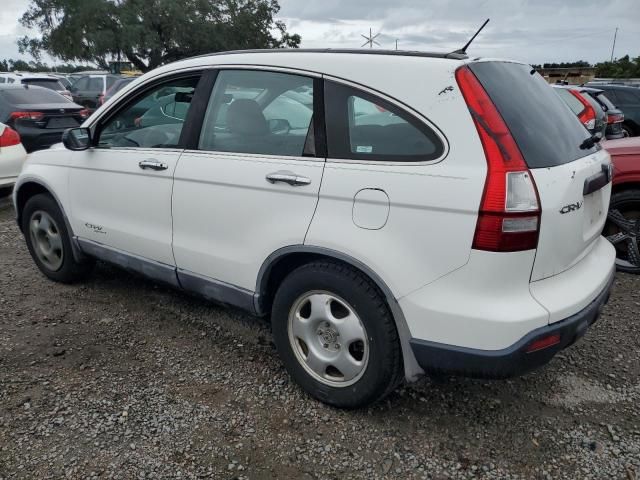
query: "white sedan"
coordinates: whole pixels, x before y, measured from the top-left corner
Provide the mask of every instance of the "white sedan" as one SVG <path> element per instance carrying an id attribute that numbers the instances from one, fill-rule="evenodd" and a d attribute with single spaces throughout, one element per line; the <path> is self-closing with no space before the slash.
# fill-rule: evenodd
<path id="1" fill-rule="evenodd" d="M 11 128 L 1 123 L 0 124 L 0 198 L 9 195 L 21 170 L 27 154 L 21 143 L 19 134 Z"/>

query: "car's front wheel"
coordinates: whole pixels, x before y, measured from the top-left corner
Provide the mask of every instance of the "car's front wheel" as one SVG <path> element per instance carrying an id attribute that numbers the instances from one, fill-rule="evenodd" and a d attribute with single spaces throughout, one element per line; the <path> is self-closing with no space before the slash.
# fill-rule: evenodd
<path id="1" fill-rule="evenodd" d="M 71 239 L 66 227 L 62 212 L 52 197 L 46 194 L 38 194 L 28 200 L 22 212 L 22 230 L 30 253 L 34 261 L 42 273 L 51 279 L 59 282 L 68 283 L 83 279 L 92 269 L 94 261 L 90 259 L 80 262 L 75 259 L 72 252 Z"/>
<path id="2" fill-rule="evenodd" d="M 275 296 L 272 312 L 272 324 L 275 343 L 286 368 L 295 381 L 312 396 L 326 403 L 343 408 L 355 408 L 365 406 L 381 399 L 393 390 L 402 379 L 402 360 L 400 343 L 394 321 L 387 305 L 377 287 L 362 273 L 346 265 L 330 261 L 318 261 L 301 266 L 284 279 Z"/>
<path id="3" fill-rule="evenodd" d="M 640 190 L 626 190 L 612 195 L 606 224 L 603 233 L 616 249 L 616 266 L 619 271 L 640 275 Z"/>

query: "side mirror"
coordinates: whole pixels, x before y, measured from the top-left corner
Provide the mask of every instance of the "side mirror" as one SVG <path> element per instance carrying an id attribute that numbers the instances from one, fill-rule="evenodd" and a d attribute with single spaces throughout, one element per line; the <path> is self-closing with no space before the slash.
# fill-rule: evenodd
<path id="1" fill-rule="evenodd" d="M 83 128 L 79 127 L 77 128 L 72 128 L 65 131 L 62 136 L 62 142 L 67 149 L 74 151 L 83 151 L 88 149 L 91 145 L 91 133 L 89 128 Z"/>

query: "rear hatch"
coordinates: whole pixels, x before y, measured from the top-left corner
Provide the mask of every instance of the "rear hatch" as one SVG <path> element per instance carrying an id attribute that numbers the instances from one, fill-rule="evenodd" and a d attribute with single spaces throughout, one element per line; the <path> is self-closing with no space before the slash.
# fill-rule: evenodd
<path id="1" fill-rule="evenodd" d="M 599 145 L 588 141 L 591 135 L 565 103 L 555 94 L 550 86 L 530 66 L 518 63 L 497 61 L 480 61 L 471 63 L 469 67 L 481 83 L 503 118 L 518 146 L 534 178 L 540 198 L 541 216 L 539 240 L 531 277 L 532 282 L 556 275 L 570 268 L 587 255 L 602 231 L 606 218 L 610 194 L 610 157 Z"/>

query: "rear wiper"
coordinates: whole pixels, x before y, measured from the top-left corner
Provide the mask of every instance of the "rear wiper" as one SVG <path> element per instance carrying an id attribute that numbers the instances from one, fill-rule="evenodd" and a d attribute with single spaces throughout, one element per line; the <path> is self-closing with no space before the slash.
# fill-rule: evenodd
<path id="1" fill-rule="evenodd" d="M 593 135 L 586 139 L 580 144 L 579 148 L 584 150 L 586 149 L 590 149 L 594 147 L 596 143 L 600 142 L 601 138 L 601 137 L 594 135 Z"/>

